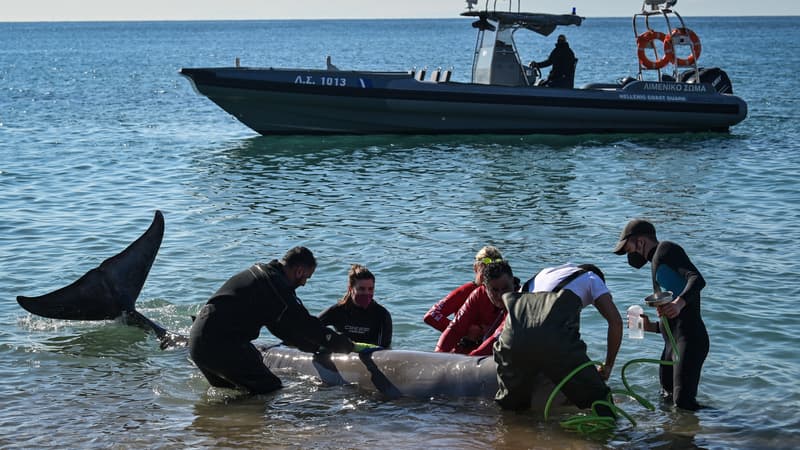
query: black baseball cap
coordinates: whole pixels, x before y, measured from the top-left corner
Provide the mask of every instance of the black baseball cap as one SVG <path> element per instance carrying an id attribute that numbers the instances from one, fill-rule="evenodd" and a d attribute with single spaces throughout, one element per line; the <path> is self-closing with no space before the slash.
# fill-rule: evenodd
<path id="1" fill-rule="evenodd" d="M 627 223 L 620 235 L 619 240 L 613 251 L 616 255 L 622 255 L 626 253 L 624 249 L 627 242 L 627 239 L 633 236 L 644 235 L 650 235 L 655 236 L 656 232 L 655 228 L 650 222 L 643 219 L 633 219 Z"/>

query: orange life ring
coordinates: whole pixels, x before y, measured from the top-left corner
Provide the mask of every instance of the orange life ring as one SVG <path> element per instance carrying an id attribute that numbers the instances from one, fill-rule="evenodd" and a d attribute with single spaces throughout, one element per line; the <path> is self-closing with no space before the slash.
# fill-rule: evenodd
<path id="1" fill-rule="evenodd" d="M 688 38 L 691 49 L 691 53 L 685 58 L 679 58 L 675 57 L 675 64 L 679 67 L 693 66 L 697 60 L 698 60 L 702 50 L 702 46 L 699 38 L 695 32 L 688 28 L 675 28 L 665 40 L 665 53 L 666 51 L 666 47 L 670 47 L 670 52 L 673 56 L 676 54 L 674 50 L 675 45 L 687 45 L 685 39 Z"/>
<path id="2" fill-rule="evenodd" d="M 644 68 L 653 70 L 665 67 L 672 59 L 673 55 L 671 46 L 667 44 L 667 37 L 664 33 L 651 30 L 647 30 L 647 31 L 639 35 L 636 40 L 638 53 L 637 52 L 640 65 Z M 655 61 L 648 58 L 645 52 L 648 49 L 653 48 L 653 41 L 661 41 L 664 45 L 664 55 Z"/>

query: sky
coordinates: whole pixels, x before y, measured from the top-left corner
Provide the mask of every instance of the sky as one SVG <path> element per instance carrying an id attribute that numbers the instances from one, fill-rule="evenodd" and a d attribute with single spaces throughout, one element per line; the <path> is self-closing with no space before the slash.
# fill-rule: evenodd
<path id="1" fill-rule="evenodd" d="M 211 0 L 0 0 L 0 22 L 165 20 L 300 19 L 365 18 L 453 18 L 465 10 L 465 0 Z M 800 0 L 678 0 L 675 10 L 686 17 L 713 16 L 800 16 Z M 528 12 L 569 13 L 574 6 L 579 15 L 586 17 L 628 17 L 641 10 L 643 0 L 522 0 L 522 10 Z M 508 9 L 508 0 L 497 0 L 498 8 Z M 479 5 L 485 5 L 485 0 L 480 0 Z"/>

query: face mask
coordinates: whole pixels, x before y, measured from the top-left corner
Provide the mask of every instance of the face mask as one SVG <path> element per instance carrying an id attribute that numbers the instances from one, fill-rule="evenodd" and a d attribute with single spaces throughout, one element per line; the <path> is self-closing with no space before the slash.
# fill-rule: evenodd
<path id="1" fill-rule="evenodd" d="M 353 298 L 355 304 L 363 308 L 367 308 L 372 301 L 374 297 L 370 294 L 356 294 Z"/>
<path id="2" fill-rule="evenodd" d="M 628 253 L 627 257 L 629 265 L 636 269 L 640 269 L 647 263 L 647 259 L 641 255 L 637 253 Z"/>

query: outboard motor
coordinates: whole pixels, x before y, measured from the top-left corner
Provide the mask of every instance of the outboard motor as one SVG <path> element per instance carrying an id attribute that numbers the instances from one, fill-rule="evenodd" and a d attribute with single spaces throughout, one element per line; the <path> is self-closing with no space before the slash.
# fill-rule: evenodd
<path id="1" fill-rule="evenodd" d="M 699 82 L 711 84 L 718 93 L 727 94 L 733 94 L 732 83 L 726 72 L 719 68 L 713 67 L 715 68 L 699 68 Z M 695 70 L 691 69 L 681 73 L 679 76 L 680 81 L 686 83 L 696 83 Z"/>

